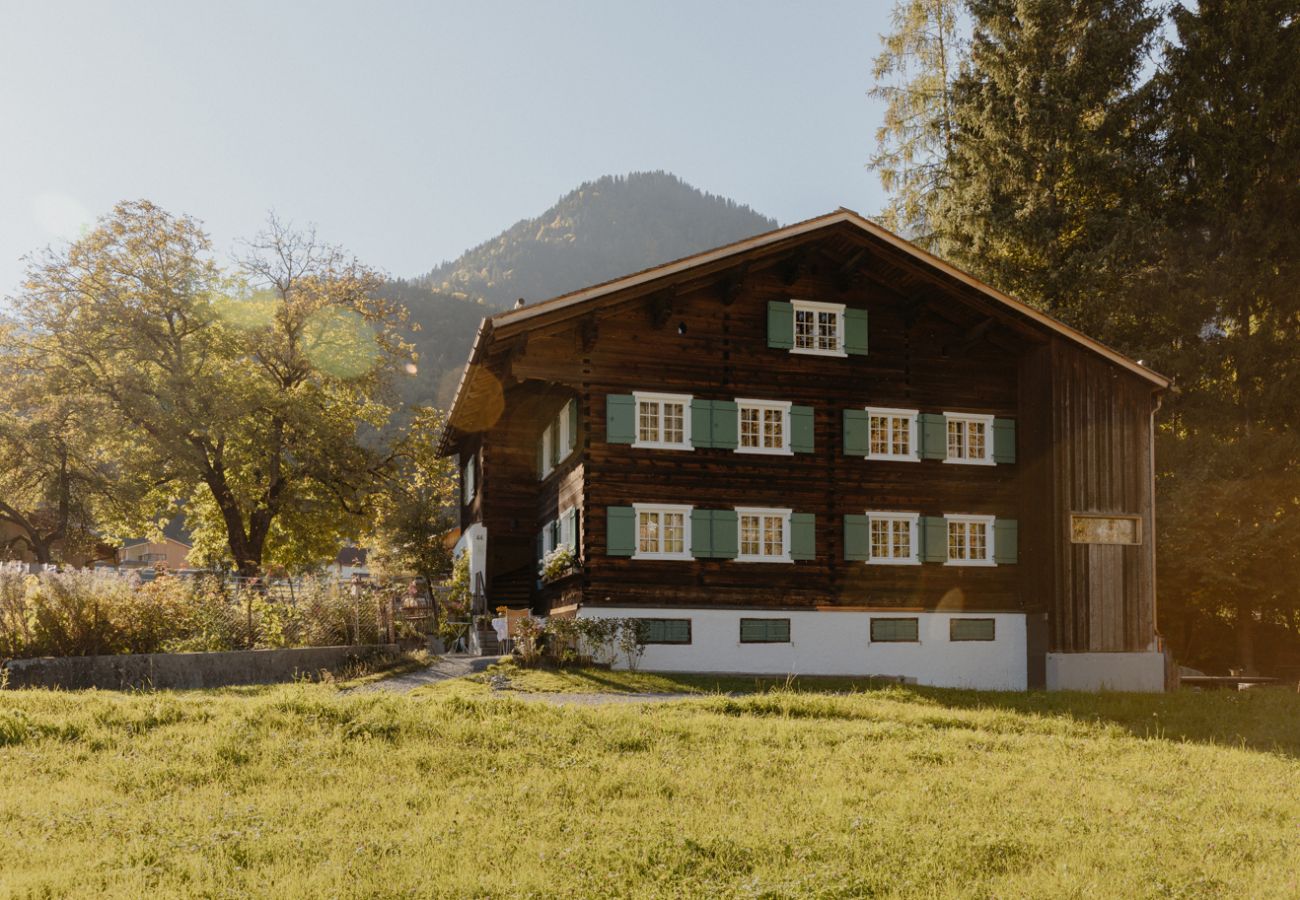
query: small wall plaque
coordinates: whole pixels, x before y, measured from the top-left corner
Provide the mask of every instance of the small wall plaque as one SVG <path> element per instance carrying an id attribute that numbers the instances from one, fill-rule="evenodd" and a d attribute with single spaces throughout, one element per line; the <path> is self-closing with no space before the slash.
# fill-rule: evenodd
<path id="1" fill-rule="evenodd" d="M 1119 545 L 1137 545 L 1142 543 L 1141 520 L 1138 516 L 1075 513 L 1071 517 L 1071 543 Z"/>

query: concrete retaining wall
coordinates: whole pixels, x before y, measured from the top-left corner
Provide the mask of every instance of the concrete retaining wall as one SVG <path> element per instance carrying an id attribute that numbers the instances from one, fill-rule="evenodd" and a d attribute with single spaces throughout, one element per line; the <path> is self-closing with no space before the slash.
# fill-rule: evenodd
<path id="1" fill-rule="evenodd" d="M 2 665 L 10 688 L 37 687 L 71 689 L 191 689 L 291 681 L 300 677 L 317 678 L 321 670 L 336 671 L 354 662 L 398 653 L 397 644 L 199 653 L 179 653 L 43 658 L 11 660 Z"/>
<path id="2" fill-rule="evenodd" d="M 1048 653 L 1046 657 L 1046 681 L 1048 690 L 1163 692 L 1166 686 L 1166 659 L 1164 653 L 1152 652 L 1104 652 Z"/>

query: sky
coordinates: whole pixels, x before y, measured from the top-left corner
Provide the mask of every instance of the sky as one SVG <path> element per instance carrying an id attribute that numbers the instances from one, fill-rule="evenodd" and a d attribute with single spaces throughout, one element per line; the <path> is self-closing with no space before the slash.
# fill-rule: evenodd
<path id="1" fill-rule="evenodd" d="M 661 169 L 787 223 L 846 206 L 871 215 L 884 204 L 878 180 L 866 167 L 883 107 L 867 96 L 880 33 L 887 30 L 891 0 L 575 2 L 454 2 L 251 2 L 2 0 L 4 25 L 0 30 L 0 298 L 19 289 L 26 254 L 67 241 L 121 200 L 142 198 L 203 221 L 222 256 L 256 233 L 270 212 L 295 224 L 315 226 L 319 236 L 393 276 L 415 276 L 545 209 L 580 183 L 608 174 Z"/>

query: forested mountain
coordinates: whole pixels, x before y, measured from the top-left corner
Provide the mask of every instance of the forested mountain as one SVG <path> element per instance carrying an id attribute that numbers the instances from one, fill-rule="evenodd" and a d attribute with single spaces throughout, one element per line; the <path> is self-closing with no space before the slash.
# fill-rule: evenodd
<path id="1" fill-rule="evenodd" d="M 420 372 L 406 393 L 409 400 L 444 405 L 449 402 L 480 318 L 512 305 L 519 297 L 535 302 L 776 228 L 779 223 L 729 199 L 699 191 L 667 172 L 607 176 L 580 186 L 536 218 L 520 221 L 496 237 L 418 278 L 390 283 L 385 289 L 389 297 L 406 305 L 419 330 L 412 335 L 420 354 Z"/>

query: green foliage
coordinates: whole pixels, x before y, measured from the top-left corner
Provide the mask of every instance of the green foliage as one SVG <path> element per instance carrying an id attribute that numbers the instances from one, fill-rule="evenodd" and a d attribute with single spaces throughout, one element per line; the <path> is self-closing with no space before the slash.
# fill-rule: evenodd
<path id="1" fill-rule="evenodd" d="M 333 555 L 341 541 L 360 532 L 366 499 L 386 461 L 371 434 L 386 425 L 393 411 L 392 379 L 410 350 L 400 337 L 401 312 L 375 295 L 381 281 L 375 273 L 309 234 L 292 232 L 274 221 L 234 266 L 222 270 L 212 257 L 209 239 L 197 222 L 142 201 L 120 204 L 82 239 L 33 263 L 17 306 L 23 337 L 12 350 L 48 375 L 50 390 L 94 414 L 93 444 L 111 463 L 116 504 L 105 517 L 106 528 L 120 537 L 148 531 L 182 506 L 191 520 L 200 557 L 227 561 L 248 576 L 273 563 L 299 571 Z"/>
<path id="2" fill-rule="evenodd" d="M 880 214 L 881 223 L 927 249 L 933 244 L 938 202 L 950 187 L 949 170 L 956 127 L 953 89 L 969 41 L 958 0 L 899 0 L 892 11 L 893 32 L 881 36 L 882 50 L 874 59 L 872 97 L 886 102 L 882 124 L 876 131 L 877 149 L 868 166 L 876 171 L 890 200 Z"/>
<path id="3" fill-rule="evenodd" d="M 1295 897 L 1299 696 L 1281 691 L 1163 696 L 1007 694 L 892 688 L 845 696 L 777 691 L 754 696 L 696 698 L 664 704 L 563 708 L 485 696 L 341 695 L 329 684 L 138 695 L 9 690 L 0 699 L 0 793 L 17 799 L 0 837 L 4 891 L 18 896 L 99 897 L 179 896 L 716 897 Z"/>
<path id="4" fill-rule="evenodd" d="M 0 658 L 170 652 L 224 651 L 242 649 L 379 643 L 379 605 L 388 601 L 380 592 L 343 590 L 333 580 L 311 578 L 300 580 L 292 595 L 226 587 L 218 578 L 191 580 L 164 576 L 143 584 L 134 575 L 122 576 L 110 571 L 69 570 L 28 575 L 18 566 L 0 564 Z"/>
<path id="5" fill-rule="evenodd" d="M 1291 582 L 1300 557 L 1300 299 L 1295 289 L 1300 256 L 1300 11 L 1295 0 L 1220 0 L 1168 6 L 1168 36 L 1155 67 L 1148 58 L 1165 13 L 1140 0 L 968 0 L 973 37 L 953 88 L 955 130 L 945 158 L 902 159 L 892 207 L 932 210 L 938 250 L 997 286 L 1175 377 L 1178 390 L 1165 398 L 1158 445 L 1160 623 L 1180 659 L 1221 672 L 1230 665 L 1273 670 L 1300 666 L 1300 604 Z M 933 56 L 936 5 L 903 2 L 877 72 L 899 78 L 899 58 L 920 66 L 920 74 L 890 91 L 943 83 L 952 69 Z M 882 135 L 882 156 L 901 138 L 897 130 Z M 933 138 L 933 115 L 915 123 Z M 927 165 L 945 176 L 927 181 Z"/>
<path id="6" fill-rule="evenodd" d="M 389 470 L 370 502 L 371 522 L 366 539 L 372 565 L 376 571 L 390 575 L 415 574 L 425 578 L 428 584 L 441 583 L 452 569 L 451 549 L 446 538 L 456 525 L 459 487 L 456 458 L 439 456 L 438 445 L 443 429 L 443 417 L 438 410 L 427 408 L 417 408 L 396 444 Z"/>

